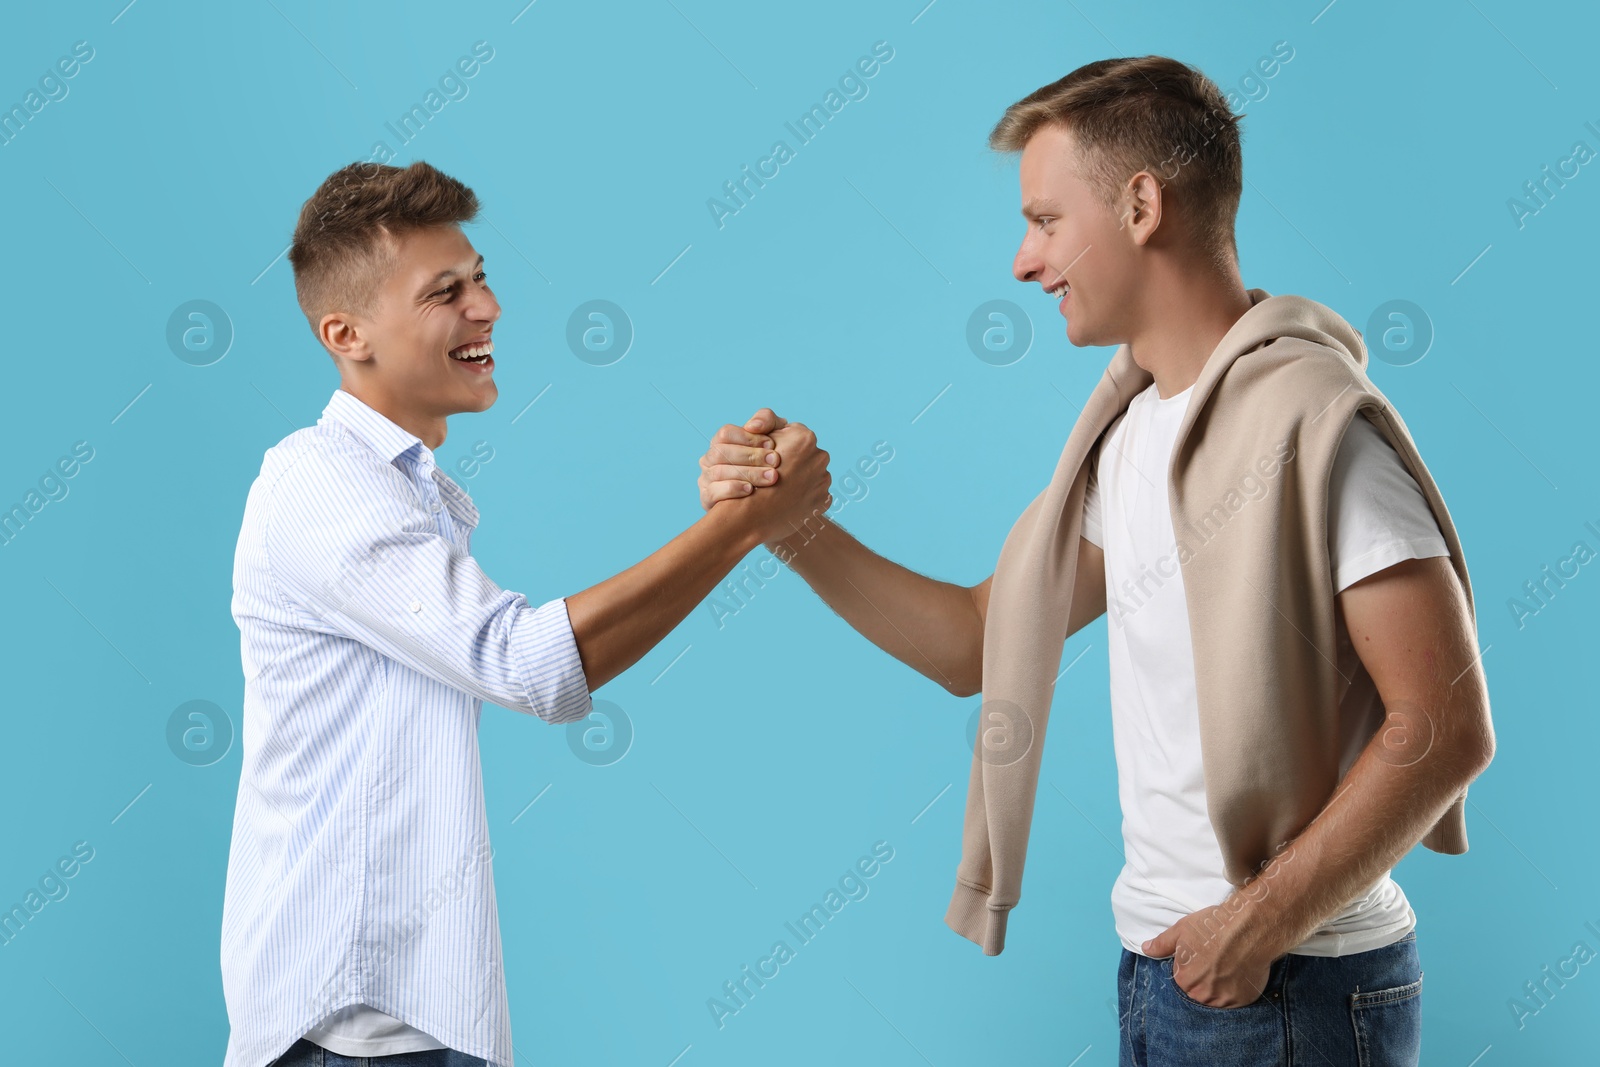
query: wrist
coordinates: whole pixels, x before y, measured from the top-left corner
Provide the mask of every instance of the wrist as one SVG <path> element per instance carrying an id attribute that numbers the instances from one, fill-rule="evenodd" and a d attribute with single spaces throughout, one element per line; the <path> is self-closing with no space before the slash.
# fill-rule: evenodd
<path id="1" fill-rule="evenodd" d="M 778 536 L 768 536 L 763 542 L 766 548 L 782 562 L 786 564 L 807 547 L 820 538 L 831 528 L 832 524 L 825 514 L 815 511 L 798 527 L 790 526 L 788 531 Z"/>
<path id="2" fill-rule="evenodd" d="M 1272 892 L 1275 887 L 1259 884 L 1263 880 L 1259 877 L 1239 889 L 1223 903 L 1223 907 L 1235 912 L 1225 928 L 1233 950 L 1245 957 L 1264 963 L 1269 963 L 1285 953 L 1302 939 L 1292 936 L 1288 917 L 1282 913 L 1282 894 Z"/>
<path id="3" fill-rule="evenodd" d="M 713 504 L 699 520 L 718 533 L 719 541 L 733 545 L 737 548 L 740 558 L 762 544 L 768 531 L 761 529 L 755 510 L 746 505 L 749 497 L 728 499 Z"/>
<path id="4" fill-rule="evenodd" d="M 803 544 L 805 539 L 800 534 L 792 534 L 788 536 L 768 536 L 762 540 L 763 546 L 775 556 L 790 556 Z"/>

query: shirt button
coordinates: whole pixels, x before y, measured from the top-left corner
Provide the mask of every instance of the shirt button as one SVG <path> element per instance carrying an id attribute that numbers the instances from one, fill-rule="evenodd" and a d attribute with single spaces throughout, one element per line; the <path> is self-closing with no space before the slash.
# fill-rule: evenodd
<path id="1" fill-rule="evenodd" d="M 422 607 L 420 600 L 413 600 L 410 605 L 410 610 L 415 613 L 420 612 Z"/>
<path id="2" fill-rule="evenodd" d="M 436 513 L 442 509 L 442 503 L 436 499 L 431 502 L 430 507 L 431 510 Z"/>

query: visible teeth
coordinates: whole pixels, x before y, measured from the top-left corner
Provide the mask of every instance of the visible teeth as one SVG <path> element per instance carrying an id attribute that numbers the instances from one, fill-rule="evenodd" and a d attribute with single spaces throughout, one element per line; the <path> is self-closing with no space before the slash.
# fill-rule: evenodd
<path id="1" fill-rule="evenodd" d="M 1064 283 L 1049 291 L 1050 295 L 1055 298 L 1060 298 L 1066 293 L 1070 291 L 1070 286 Z"/>
<path id="2" fill-rule="evenodd" d="M 452 358 L 463 361 L 482 359 L 493 353 L 493 342 L 484 342 L 463 347 L 448 353 Z"/>

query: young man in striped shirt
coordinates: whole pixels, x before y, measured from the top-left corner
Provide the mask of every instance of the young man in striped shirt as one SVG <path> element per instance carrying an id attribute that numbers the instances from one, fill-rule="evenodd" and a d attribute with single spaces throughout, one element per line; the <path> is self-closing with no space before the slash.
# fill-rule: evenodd
<path id="1" fill-rule="evenodd" d="M 784 486 L 707 514 L 648 558 L 589 589 L 534 607 L 484 574 L 469 552 L 478 509 L 434 461 L 452 414 L 486 411 L 496 400 L 494 330 L 501 311 L 476 250 L 460 227 L 477 215 L 477 198 L 464 184 L 419 161 L 406 168 L 358 163 L 331 175 L 302 208 L 290 254 L 300 306 L 341 379 L 317 425 L 294 432 L 268 451 L 247 499 L 235 560 L 233 614 L 240 628 L 244 672 L 243 761 L 225 889 L 221 962 L 231 1033 L 224 1067 L 394 1062 L 409 1067 L 513 1063 L 477 738 L 482 700 L 564 724 L 588 715 L 591 692 L 624 671 L 673 629 L 751 549 L 831 504 L 826 454 L 802 426 L 763 439 L 783 451 Z"/>

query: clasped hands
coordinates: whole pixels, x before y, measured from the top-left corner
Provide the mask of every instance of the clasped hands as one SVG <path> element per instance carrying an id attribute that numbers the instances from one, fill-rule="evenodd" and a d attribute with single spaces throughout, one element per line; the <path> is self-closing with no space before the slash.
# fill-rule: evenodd
<path id="1" fill-rule="evenodd" d="M 817 447 L 815 434 L 802 423 L 789 423 L 764 407 L 742 426 L 725 424 L 716 432 L 700 462 L 699 490 L 702 506 L 708 511 L 720 502 L 743 511 L 763 542 L 781 542 L 818 527 L 824 513 L 833 505 L 827 452 Z"/>

